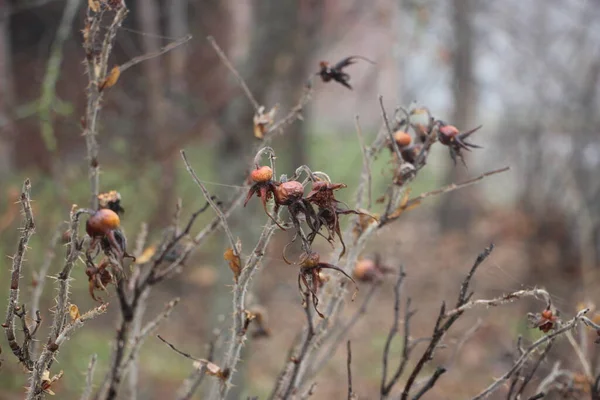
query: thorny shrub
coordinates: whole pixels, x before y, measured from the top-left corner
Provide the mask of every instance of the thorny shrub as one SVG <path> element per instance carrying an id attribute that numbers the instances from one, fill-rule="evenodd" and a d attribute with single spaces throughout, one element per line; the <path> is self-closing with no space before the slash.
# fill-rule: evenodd
<path id="1" fill-rule="evenodd" d="M 174 48 L 185 39 L 167 46 L 157 54 L 145 55 L 109 69 L 108 61 L 114 39 L 128 11 L 123 0 L 89 0 L 83 36 L 88 78 L 88 108 L 82 121 L 90 160 L 92 203 L 91 209 L 72 207 L 69 228 L 62 237 L 67 245 L 67 255 L 63 268 L 56 277 L 58 293 L 48 339 L 39 351 L 33 344 L 42 320 L 38 304 L 40 293 L 34 291 L 31 311 L 35 317 L 33 326 L 26 321 L 29 317 L 25 305 L 18 302 L 23 259 L 35 225 L 30 203 L 30 182 L 26 180 L 20 199 L 25 220 L 13 260 L 6 320 L 3 326 L 10 349 L 30 375 L 26 398 L 39 399 L 53 392 L 52 387 L 63 375 L 62 371 L 51 373 L 58 351 L 68 338 L 89 319 L 103 313 L 108 306 L 95 292 L 113 290 L 117 293 L 120 318 L 108 371 L 97 391 L 95 399 L 114 399 L 119 395 L 122 380 L 127 376 L 135 380 L 138 354 L 143 341 L 167 319 L 178 299 L 169 302 L 162 313 L 140 328 L 133 322 L 143 317 L 144 304 L 153 286 L 182 271 L 186 259 L 217 227 L 224 230 L 231 243 L 223 254 L 234 274 L 232 337 L 222 345 L 222 360 L 196 358 L 163 339 L 173 350 L 194 361 L 192 372 L 174 398 L 190 399 L 206 375 L 214 379 L 208 398 L 226 398 L 250 325 L 257 326 L 251 336 L 267 338 L 275 334 L 268 327 L 267 309 L 246 300 L 250 280 L 255 277 L 269 241 L 276 229 L 293 229 L 293 240 L 281 250 L 286 262 L 285 249 L 300 237 L 301 252 L 297 279 L 306 321 L 274 386 L 271 398 L 308 397 L 314 393 L 314 380 L 343 338 L 365 311 L 378 287 L 396 277 L 394 316 L 383 355 L 380 398 L 388 398 L 405 372 L 408 376 L 400 395 L 400 399 L 418 399 L 433 387 L 447 369 L 439 365 L 427 378 L 424 372 L 451 327 L 467 310 L 479 306 L 497 306 L 530 296 L 543 300 L 546 308 L 528 316 L 532 326 L 545 334 L 525 348 L 519 342 L 519 355 L 511 369 L 473 398 L 485 398 L 506 383 L 510 383 L 508 398 L 520 399 L 536 370 L 526 375 L 524 367 L 538 348 L 545 347 L 536 365 L 546 356 L 554 340 L 583 324 L 594 329 L 593 334 L 600 338 L 600 325 L 585 316 L 589 310 L 585 307 L 570 319 L 562 319 L 547 292 L 541 289 L 523 290 L 492 299 L 473 300 L 468 286 L 477 269 L 492 252 L 492 245 L 480 255 L 462 283 L 457 303 L 451 310 L 442 305 L 431 336 L 426 339 L 426 349 L 407 367 L 418 342 L 410 336 L 410 320 L 415 312 L 407 298 L 404 313 L 402 360 L 392 374 L 388 376 L 390 344 L 399 331 L 401 288 L 405 274 L 383 263 L 379 257 L 360 257 L 373 233 L 397 219 L 406 211 L 419 205 L 424 198 L 464 187 L 508 168 L 491 171 L 476 178 L 409 199 L 407 187 L 426 164 L 432 146 L 437 143 L 446 147 L 454 164 L 458 158 L 466 165 L 463 152 L 481 147 L 466 140 L 482 126 L 464 131 L 432 116 L 427 108 L 419 107 L 394 113 L 390 122 L 380 97 L 384 125 L 370 146 L 362 146 L 364 163 L 354 209 L 336 200 L 335 191 L 347 188 L 346 184 L 333 182 L 327 173 L 302 165 L 290 176 L 274 177 L 274 151 L 267 145 L 273 135 L 301 116 L 303 108 L 314 90 L 311 77 L 299 102 L 282 120 L 274 121 L 276 106 L 268 112 L 246 91 L 257 112 L 253 133 L 263 143 L 252 164 L 247 191 L 226 202 L 219 202 L 207 191 L 182 152 L 185 164 L 208 203 L 182 225 L 179 217 L 182 204 L 176 208 L 173 226 L 166 230 L 159 246 L 143 248 L 148 233 L 143 228 L 138 236 L 134 255 L 128 254 L 128 241 L 120 226 L 120 218 L 127 203 L 116 190 L 99 193 L 97 146 L 95 138 L 101 101 L 130 66 Z M 239 204 L 247 204 L 254 195 L 258 196 L 269 219 L 250 255 L 244 260 L 241 255 L 241 243 L 235 240 L 226 220 Z M 553 390 L 563 393 L 574 389 L 598 397 L 600 376 L 587 369 L 583 375 L 564 370 L 553 371 L 531 395 L 540 399 Z M 387 148 L 391 152 L 392 165 L 388 188 L 379 201 L 385 204 L 385 211 L 377 215 L 371 211 L 370 163 Z M 83 253 L 90 297 L 102 304 L 81 315 L 78 306 L 69 302 L 71 274 L 81 274 L 78 261 Z M 344 324 L 338 318 L 347 280 L 371 285 L 356 316 Z M 364 57 L 350 56 L 333 65 L 322 61 L 316 74 L 325 84 L 333 80 L 351 90 L 350 76 L 345 69 Z M 312 246 L 319 236 L 334 247 L 333 263 L 325 262 Z M 218 216 L 196 235 L 191 234 L 196 217 L 210 207 Z M 88 369 L 84 399 L 91 395 L 96 358 L 92 358 Z M 352 388 L 351 347 L 348 342 L 348 398 L 357 398 Z M 228 67 L 240 77 L 213 39 L 208 39 Z M 88 214 L 84 238 L 79 237 L 79 219 Z M 578 343 L 571 341 L 584 366 L 589 364 Z M 101 28 L 101 21 L 108 16 L 114 18 L 108 29 Z M 261 165 L 261 155 L 270 154 L 271 166 Z M 17 339 L 15 323 L 19 318 L 22 334 Z M 344 219 L 350 219 L 346 233 L 341 229 Z M 128 268 L 123 267 L 127 257 L 135 262 Z M 38 276 L 38 281 L 45 279 L 45 272 Z M 363 140 L 357 120 L 358 137 Z M 131 398 L 137 397 L 134 384 Z"/>

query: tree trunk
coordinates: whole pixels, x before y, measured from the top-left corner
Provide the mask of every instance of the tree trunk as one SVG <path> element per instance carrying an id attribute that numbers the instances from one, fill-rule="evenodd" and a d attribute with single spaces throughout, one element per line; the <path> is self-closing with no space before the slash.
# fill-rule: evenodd
<path id="1" fill-rule="evenodd" d="M 12 121 L 12 110 L 14 98 L 13 75 L 12 73 L 10 35 L 10 2 L 7 0 L 0 0 L 0 177 L 8 176 L 13 172 L 14 166 L 14 137 L 16 133 L 14 125 Z"/>
<path id="2" fill-rule="evenodd" d="M 142 149 L 143 154 L 154 154 L 156 150 L 165 147 L 167 135 L 166 114 L 166 105 L 163 99 L 165 93 L 164 89 L 166 81 L 160 58 L 154 58 L 141 63 L 146 91 L 146 114 L 144 131 L 146 136 L 148 150 Z M 144 53 L 150 53 L 158 51 L 161 46 L 160 39 L 156 35 L 160 35 L 160 5 L 158 0 L 145 0 L 139 4 L 136 10 L 137 23 L 142 31 L 155 34 L 142 36 L 142 48 Z M 173 157 L 166 157 L 161 163 L 161 168 L 160 172 L 158 206 L 152 224 L 152 226 L 164 227 L 171 220 L 165 217 L 163 210 L 174 210 L 175 198 L 174 192 L 175 184 L 175 167 Z"/>
<path id="3" fill-rule="evenodd" d="M 473 124 L 476 105 L 477 89 L 474 77 L 474 33 L 472 25 L 472 17 L 476 1 L 472 0 L 453 0 L 452 4 L 453 10 L 453 25 L 455 45 L 453 55 L 453 70 L 452 87 L 454 107 L 452 123 L 462 130 L 470 129 Z M 474 204 L 473 189 L 466 189 L 445 195 L 440 205 L 439 214 L 440 227 L 443 232 L 456 229 L 462 229 L 470 224 L 472 205 Z M 459 163 L 455 166 L 449 166 L 445 178 L 446 183 L 455 182 L 465 176 L 465 170 Z"/>

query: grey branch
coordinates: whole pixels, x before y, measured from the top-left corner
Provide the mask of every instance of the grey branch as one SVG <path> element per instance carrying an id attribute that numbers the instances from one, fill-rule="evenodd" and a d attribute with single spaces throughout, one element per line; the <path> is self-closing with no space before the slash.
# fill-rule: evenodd
<path id="1" fill-rule="evenodd" d="M 13 353 L 26 368 L 31 371 L 34 365 L 33 361 L 29 358 L 29 350 L 28 346 L 22 346 L 18 344 L 15 334 L 14 320 L 20 310 L 19 304 L 19 287 L 21 275 L 22 265 L 28 246 L 29 241 L 35 230 L 35 224 L 31 207 L 31 201 L 30 197 L 31 189 L 30 179 L 25 179 L 20 197 L 20 203 L 24 217 L 21 227 L 21 234 L 18 243 L 16 252 L 12 258 L 10 289 L 8 301 L 8 305 L 5 322 L 3 326 L 10 347 Z M 26 317 L 22 312 L 22 318 Z"/>

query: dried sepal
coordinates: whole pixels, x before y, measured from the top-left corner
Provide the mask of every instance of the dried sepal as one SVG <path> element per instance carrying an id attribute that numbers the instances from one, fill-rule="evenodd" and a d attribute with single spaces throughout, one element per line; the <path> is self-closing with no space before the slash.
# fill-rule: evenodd
<path id="1" fill-rule="evenodd" d="M 236 284 L 238 283 L 238 279 L 241 273 L 242 269 L 241 259 L 238 254 L 241 247 L 241 243 L 238 239 L 236 246 L 238 249 L 237 253 L 231 248 L 229 248 L 225 251 L 223 256 L 226 261 L 228 261 L 230 269 L 231 269 L 234 275 L 234 279 Z"/>
<path id="2" fill-rule="evenodd" d="M 120 76 L 121 71 L 120 70 L 119 66 L 114 66 L 111 70 L 107 77 L 105 79 L 99 86 L 99 90 L 102 91 L 111 87 L 115 85 L 117 82 Z"/>
<path id="3" fill-rule="evenodd" d="M 254 136 L 259 139 L 263 139 L 268 127 L 272 125 L 274 121 L 274 117 L 278 109 L 278 105 L 276 105 L 272 108 L 266 114 L 264 105 L 259 108 L 253 119 L 254 127 Z"/>

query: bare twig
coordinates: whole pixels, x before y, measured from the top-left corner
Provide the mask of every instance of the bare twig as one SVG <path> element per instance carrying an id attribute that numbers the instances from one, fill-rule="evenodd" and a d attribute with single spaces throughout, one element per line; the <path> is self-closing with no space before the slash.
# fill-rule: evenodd
<path id="1" fill-rule="evenodd" d="M 86 139 L 87 154 L 89 163 L 89 175 L 91 191 L 90 207 L 97 210 L 99 189 L 99 173 L 98 144 L 96 138 L 98 117 L 100 112 L 103 93 L 101 87 L 107 76 L 108 60 L 117 31 L 121 26 L 128 12 L 127 6 L 121 2 L 103 39 L 98 38 L 104 12 L 93 12 L 89 7 L 84 30 L 84 41 L 83 46 L 86 53 L 86 70 L 89 82 L 87 90 L 87 101 L 83 135 Z M 97 45 L 102 42 L 99 57 L 97 53 Z"/>
<path id="2" fill-rule="evenodd" d="M 407 300 L 406 312 L 405 315 L 404 338 L 402 357 L 401 363 L 391 380 L 387 382 L 388 361 L 390 353 L 391 345 L 393 339 L 398 332 L 400 316 L 401 292 L 402 285 L 405 277 L 404 268 L 401 264 L 394 291 L 394 311 L 393 322 L 387 337 L 383 352 L 382 371 L 382 377 L 380 387 L 380 394 L 382 399 L 388 396 L 391 390 L 398 380 L 401 375 L 409 357 L 409 328 L 408 323 L 411 316 L 409 309 L 410 301 Z"/>
<path id="3" fill-rule="evenodd" d="M 203 361 L 203 359 L 195 357 L 188 353 L 180 350 L 174 345 L 159 335 L 156 335 L 156 337 L 168 346 L 174 351 L 180 355 L 193 361 L 197 361 L 198 362 Z"/>
<path id="4" fill-rule="evenodd" d="M 233 65 L 229 60 L 222 49 L 221 49 L 212 36 L 208 36 L 207 39 L 211 45 L 215 50 L 223 63 L 237 79 L 239 84 L 242 88 L 247 97 L 257 112 L 259 111 L 260 105 L 257 101 L 244 80 L 236 69 Z"/>
<path id="5" fill-rule="evenodd" d="M 368 151 L 365 145 L 358 114 L 355 117 L 355 126 L 361 152 L 363 156 L 363 167 L 361 175 L 361 181 L 360 181 L 356 196 L 357 208 L 362 207 L 365 186 L 366 184 L 367 198 L 367 204 L 366 209 L 370 209 L 372 205 L 372 183 L 371 160 L 368 154 Z"/>
<path id="6" fill-rule="evenodd" d="M 49 365 L 63 340 L 68 338 L 72 330 L 82 325 L 85 320 L 94 317 L 102 312 L 106 309 L 106 305 L 97 308 L 85 314 L 78 320 L 74 322 L 66 328 L 64 326 L 67 314 L 71 272 L 79 256 L 82 245 L 78 237 L 78 229 L 80 216 L 85 213 L 90 214 L 93 212 L 87 209 L 76 209 L 74 205 L 72 212 L 71 210 L 70 240 L 67 246 L 67 257 L 63 268 L 56 278 L 58 282 L 58 294 L 56 300 L 56 310 L 54 314 L 47 343 L 35 365 L 32 375 L 28 395 L 28 400 L 39 399 L 43 392 L 41 388 L 42 378 Z"/>
<path id="7" fill-rule="evenodd" d="M 308 348 L 315 334 L 315 330 L 310 305 L 310 293 L 303 293 L 304 297 L 304 302 L 303 306 L 307 320 L 307 326 L 303 342 L 300 349 L 299 355 L 291 360 L 293 364 L 291 376 L 288 382 L 288 385 L 281 398 L 286 399 L 295 392 L 297 388 L 296 379 L 300 367 L 308 350 Z"/>
<path id="8" fill-rule="evenodd" d="M 173 42 L 172 42 L 161 48 L 157 51 L 149 53 L 139 56 L 135 57 L 123 64 L 118 67 L 121 74 L 128 69 L 144 61 L 154 58 L 158 57 L 186 43 L 193 38 L 189 34 Z"/>
<path id="9" fill-rule="evenodd" d="M 527 375 L 525 376 L 519 389 L 515 395 L 515 399 L 519 399 L 527 386 L 532 380 L 537 370 L 541 364 L 546 358 L 554 342 L 555 341 L 550 341 L 539 356 L 531 369 Z M 520 348 L 521 354 L 522 356 L 522 350 Z M 510 398 L 510 392 L 508 398 Z"/>
<path id="10" fill-rule="evenodd" d="M 396 220 L 401 215 L 403 211 L 409 209 L 413 206 L 419 204 L 425 198 L 437 195 L 444 194 L 460 189 L 462 189 L 472 185 L 478 183 L 487 177 L 493 175 L 508 171 L 511 168 L 507 166 L 502 168 L 490 171 L 473 178 L 460 183 L 453 183 L 439 189 L 424 193 L 414 198 L 410 199 L 393 213 L 387 217 L 385 221 L 382 220 L 381 226 L 383 226 L 390 222 Z"/>
<path id="11" fill-rule="evenodd" d="M 473 400 L 485 399 L 496 390 L 517 371 L 521 369 L 523 365 L 527 360 L 535 349 L 542 345 L 551 341 L 556 337 L 565 333 L 573 329 L 578 323 L 583 321 L 582 317 L 589 311 L 589 309 L 585 309 L 578 312 L 576 316 L 551 333 L 539 339 L 529 346 L 508 371 L 489 386 L 478 394 L 477 396 L 473 397 Z"/>
<path id="12" fill-rule="evenodd" d="M 188 400 L 191 398 L 202 382 L 205 375 L 205 371 L 201 368 L 195 368 L 185 381 L 183 383 L 180 388 L 177 392 L 177 400 Z M 215 344 L 214 341 L 210 343 L 209 348 L 207 359 L 208 361 L 212 361 L 214 357 Z"/>
<path id="13" fill-rule="evenodd" d="M 127 373 L 128 369 L 133 367 L 137 362 L 137 357 L 142 345 L 143 345 L 144 340 L 156 331 L 162 322 L 168 319 L 174 307 L 180 302 L 180 298 L 176 298 L 170 301 L 165 307 L 164 311 L 147 324 L 140 332 L 138 336 L 134 338 L 132 346 L 127 359 L 124 363 L 123 366 L 124 373 Z"/>
<path id="14" fill-rule="evenodd" d="M 371 286 L 361 305 L 357 311 L 349 318 L 347 322 L 339 327 L 335 335 L 331 335 L 331 339 L 322 351 L 322 356 L 316 361 L 307 374 L 309 376 L 314 376 L 315 372 L 321 369 L 324 364 L 330 360 L 333 354 L 344 338 L 350 332 L 351 332 L 355 325 L 366 312 L 371 301 L 374 297 L 374 295 L 381 284 L 375 281 Z"/>
<path id="15" fill-rule="evenodd" d="M 394 138 L 394 133 L 391 128 L 387 115 L 383 102 L 383 96 L 379 95 L 379 102 L 382 113 L 383 118 L 388 136 L 395 154 L 396 154 L 399 165 L 403 163 L 403 158 L 398 145 Z"/>
<path id="16" fill-rule="evenodd" d="M 64 226 L 64 222 L 61 222 L 52 236 L 50 243 L 45 253 L 43 262 L 39 270 L 35 273 L 34 280 L 35 284 L 31 296 L 31 310 L 35 312 L 39 310 L 39 303 L 44 290 L 47 273 L 56 255 L 55 249 L 62 236 L 62 231 Z"/>
<path id="17" fill-rule="evenodd" d="M 433 357 L 435 351 L 438 347 L 440 342 L 451 327 L 457 320 L 461 316 L 464 311 L 457 312 L 447 318 L 445 302 L 443 302 L 437 319 L 434 327 L 432 336 L 428 346 L 412 371 L 406 383 L 401 396 L 401 400 L 407 400 L 411 389 L 416 379 L 423 368 Z M 473 276 L 478 268 L 489 256 L 495 247 L 491 244 L 479 255 L 465 278 L 462 282 L 457 302 L 457 309 L 467 303 L 472 295 L 469 291 L 469 286 Z M 443 372 L 440 371 L 438 376 L 431 376 L 434 383 Z"/>
<path id="18" fill-rule="evenodd" d="M 526 290 L 522 290 L 503 295 L 493 299 L 481 299 L 470 301 L 446 313 L 445 317 L 450 317 L 463 312 L 474 307 L 479 306 L 492 307 L 514 302 L 515 301 L 527 297 L 541 298 L 548 304 L 550 304 L 550 295 L 545 289 L 528 289 Z"/>
<path id="19" fill-rule="evenodd" d="M 86 385 L 81 397 L 80 396 L 80 400 L 88 400 L 92 393 L 93 377 L 97 360 L 97 355 L 93 354 L 88 365 L 86 376 Z"/>
<path id="20" fill-rule="evenodd" d="M 443 367 L 437 367 L 435 371 L 428 380 L 426 384 L 419 391 L 413 398 L 413 400 L 417 400 L 421 398 L 426 392 L 433 388 L 440 376 L 446 372 L 446 369 Z"/>
<path id="21" fill-rule="evenodd" d="M 21 228 L 21 233 L 16 252 L 12 258 L 10 289 L 5 323 L 1 326 L 5 329 L 5 333 L 10 347 L 13 353 L 26 368 L 31 371 L 34 367 L 33 362 L 29 357 L 29 349 L 21 347 L 16 341 L 14 321 L 16 314 L 19 310 L 19 286 L 21 275 L 22 264 L 27 250 L 29 241 L 35 230 L 35 224 L 31 207 L 31 201 L 30 197 L 31 189 L 30 179 L 25 179 L 20 197 L 20 203 L 24 217 Z"/>
<path id="22" fill-rule="evenodd" d="M 228 225 L 227 220 L 221 209 L 217 206 L 212 197 L 204 185 L 200 180 L 193 169 L 189 163 L 186 156 L 185 151 L 181 150 L 181 155 L 184 161 L 186 168 L 192 177 L 195 182 L 200 188 L 205 198 L 220 219 L 224 230 L 229 240 L 230 244 L 235 256 L 240 257 L 240 249 L 239 249 Z"/>
<path id="23" fill-rule="evenodd" d="M 354 397 L 354 393 L 352 387 L 352 377 L 351 364 L 352 360 L 351 343 L 349 339 L 347 342 L 347 364 L 348 386 L 348 394 L 347 398 L 348 400 L 352 400 Z"/>
<path id="24" fill-rule="evenodd" d="M 46 345 L 34 369 L 31 379 L 31 384 L 27 396 L 27 400 L 37 400 L 43 398 L 44 390 L 41 384 L 42 380 L 43 372 L 47 370 L 47 366 L 54 355 L 58 350 L 63 342 L 69 339 L 73 332 L 77 329 L 83 326 L 84 322 L 97 316 L 105 312 L 108 305 L 108 303 L 104 303 L 82 315 L 77 319 L 66 325 L 59 335 L 53 341 Z M 58 315 L 58 309 L 56 313 Z"/>
<path id="25" fill-rule="evenodd" d="M 232 337 L 225 352 L 224 358 L 220 365 L 226 370 L 234 371 L 239 359 L 240 352 L 245 342 L 246 335 L 244 331 L 244 327 L 246 303 L 246 296 L 250 282 L 258 270 L 261 261 L 267 246 L 276 227 L 269 218 L 253 251 L 247 259 L 239 277 L 238 282 L 234 287 L 233 296 L 233 324 L 231 332 Z M 228 378 L 220 382 L 220 398 L 225 399 L 229 390 L 232 377 L 233 374 L 229 374 Z"/>

